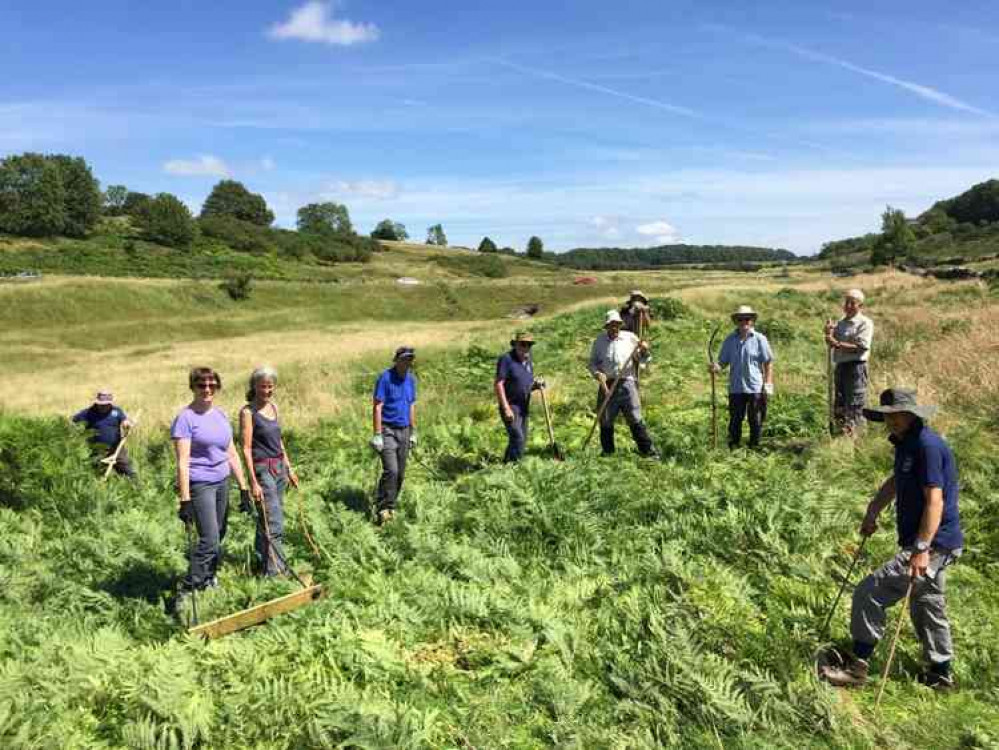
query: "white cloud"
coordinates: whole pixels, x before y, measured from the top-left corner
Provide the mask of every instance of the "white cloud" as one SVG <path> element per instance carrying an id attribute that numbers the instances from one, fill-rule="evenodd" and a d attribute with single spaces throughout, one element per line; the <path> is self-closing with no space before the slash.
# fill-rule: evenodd
<path id="1" fill-rule="evenodd" d="M 231 176 L 231 171 L 222 159 L 215 156 L 206 154 L 191 160 L 176 159 L 168 161 L 162 166 L 166 173 L 178 176 L 208 176 L 225 178 Z"/>
<path id="2" fill-rule="evenodd" d="M 319 0 L 311 0 L 293 11 L 287 21 L 273 25 L 268 32 L 270 37 L 281 40 L 294 39 L 303 41 L 345 46 L 378 40 L 381 32 L 376 25 L 369 23 L 357 23 L 344 19 L 333 18 L 334 2 L 323 2 Z"/>
<path id="3" fill-rule="evenodd" d="M 615 239 L 621 236 L 621 217 L 617 216 L 610 216 L 598 215 L 591 218 L 587 223 L 596 229 L 601 237 L 608 239 Z"/>
<path id="4" fill-rule="evenodd" d="M 398 184 L 391 180 L 369 180 L 347 181 L 339 180 L 328 183 L 321 195 L 324 199 L 332 197 L 342 197 L 346 196 L 379 200 L 384 200 L 396 198 L 400 191 Z"/>
<path id="5" fill-rule="evenodd" d="M 641 235 L 654 238 L 656 242 L 663 244 L 667 244 L 679 242 L 681 238 L 677 229 L 667 222 L 661 220 L 639 225 L 634 229 Z"/>
<path id="6" fill-rule="evenodd" d="M 276 163 L 274 159 L 268 156 L 264 156 L 260 161 L 260 167 L 266 171 L 273 171 L 276 167 Z"/>

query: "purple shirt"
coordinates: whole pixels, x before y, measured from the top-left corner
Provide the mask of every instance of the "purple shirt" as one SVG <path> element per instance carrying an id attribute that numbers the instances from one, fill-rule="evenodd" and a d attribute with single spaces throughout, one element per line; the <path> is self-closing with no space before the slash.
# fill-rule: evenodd
<path id="1" fill-rule="evenodd" d="M 171 438 L 176 439 L 189 439 L 191 444 L 189 477 L 191 482 L 201 482 L 216 483 L 224 480 L 229 476 L 228 449 L 232 442 L 233 432 L 226 416 L 221 410 L 213 407 L 201 415 L 188 406 L 177 415 L 171 426 Z"/>

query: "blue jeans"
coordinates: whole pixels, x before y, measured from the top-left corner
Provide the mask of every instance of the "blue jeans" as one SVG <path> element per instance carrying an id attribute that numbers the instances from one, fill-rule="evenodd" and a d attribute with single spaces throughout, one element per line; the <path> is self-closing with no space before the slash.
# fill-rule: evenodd
<path id="1" fill-rule="evenodd" d="M 253 469 L 258 482 L 263 490 L 263 500 L 262 507 L 258 507 L 255 546 L 258 561 L 265 575 L 270 576 L 288 572 L 284 563 L 283 532 L 283 497 L 288 483 L 286 465 L 281 459 L 268 462 L 254 463 Z"/>
<path id="2" fill-rule="evenodd" d="M 508 442 L 504 457 L 504 463 L 518 462 L 523 455 L 528 437 L 528 426 L 529 414 L 527 409 L 519 405 L 509 404 L 514 418 L 508 422 L 504 419 L 503 423 L 508 436 Z"/>
<path id="3" fill-rule="evenodd" d="M 219 482 L 190 482 L 190 501 L 194 504 L 195 523 L 198 534 L 198 540 L 192 555 L 188 574 L 183 583 L 185 588 L 203 588 L 217 572 L 222 554 L 222 542 L 226 533 L 228 510 L 228 500 L 229 480 L 227 478 Z"/>

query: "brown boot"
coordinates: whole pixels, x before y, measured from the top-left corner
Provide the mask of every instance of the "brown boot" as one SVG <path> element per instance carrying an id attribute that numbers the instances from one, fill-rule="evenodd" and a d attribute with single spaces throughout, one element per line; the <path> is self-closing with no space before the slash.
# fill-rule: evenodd
<path id="1" fill-rule="evenodd" d="M 853 658 L 841 667 L 828 666 L 824 668 L 820 674 L 821 679 L 836 687 L 862 687 L 867 683 L 869 665 L 867 661 L 861 659 Z"/>

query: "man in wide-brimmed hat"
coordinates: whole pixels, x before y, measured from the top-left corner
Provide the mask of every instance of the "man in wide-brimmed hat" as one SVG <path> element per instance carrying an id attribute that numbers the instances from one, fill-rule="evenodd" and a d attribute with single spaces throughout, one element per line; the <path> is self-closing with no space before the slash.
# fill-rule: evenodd
<path id="1" fill-rule="evenodd" d="M 910 614 L 928 665 L 919 681 L 938 689 L 948 689 L 954 686 L 952 675 L 953 646 L 945 607 L 944 586 L 945 568 L 960 556 L 964 541 L 958 513 L 958 478 L 955 460 L 946 442 L 924 423 L 937 409 L 918 403 L 915 389 L 891 388 L 881 393 L 879 406 L 863 410 L 868 420 L 886 423 L 895 450 L 894 470 L 869 504 L 859 532 L 866 537 L 876 532 L 878 515 L 895 499 L 899 554 L 861 582 L 854 591 L 851 618 L 852 651 L 842 667 L 825 668 L 821 676 L 835 686 L 860 686 L 866 682 L 870 657 L 885 631 L 886 609 L 905 597 L 911 583 Z"/>
<path id="2" fill-rule="evenodd" d="M 380 456 L 383 468 L 377 491 L 377 522 L 381 525 L 393 519 L 397 505 L 397 499 L 403 484 L 409 451 L 417 445 L 416 414 L 417 387 L 415 378 L 410 371 L 415 360 L 415 351 L 412 347 L 400 346 L 395 351 L 392 367 L 383 371 L 376 382 L 373 398 L 373 436 L 369 444 Z"/>
<path id="3" fill-rule="evenodd" d="M 651 312 L 647 296 L 639 289 L 633 289 L 630 294 L 629 298 L 619 311 L 623 324 L 623 329 L 635 334 L 641 338 L 647 331 L 651 323 Z"/>
<path id="4" fill-rule="evenodd" d="M 500 415 L 508 436 L 508 443 L 504 456 L 504 463 L 517 462 L 522 456 L 527 442 L 530 400 L 532 391 L 543 386 L 543 381 L 534 377 L 533 365 L 531 351 L 535 341 L 533 335 L 527 332 L 517 332 L 510 342 L 511 350 L 498 358 L 494 384 Z"/>
<path id="5" fill-rule="evenodd" d="M 750 306 L 742 305 L 730 317 L 737 327 L 722 343 L 716 363 L 709 365 L 709 370 L 719 372 L 726 366 L 730 366 L 729 385 L 729 415 L 728 444 L 731 449 L 738 447 L 741 441 L 742 423 L 748 417 L 749 427 L 749 448 L 758 447 L 767 408 L 768 396 L 773 393 L 773 354 L 766 336 L 754 329 L 758 314 Z"/>
<path id="6" fill-rule="evenodd" d="M 605 400 L 611 398 L 602 414 L 600 422 L 600 438 L 603 456 L 615 453 L 614 423 L 618 414 L 623 414 L 641 455 L 656 458 L 658 454 L 642 418 L 640 400 L 635 378 L 639 366 L 650 359 L 648 344 L 629 331 L 622 330 L 624 322 L 616 309 L 606 312 L 604 330 L 592 344 L 588 367 L 591 374 L 598 382 L 597 411 L 601 409 Z M 613 382 L 618 379 L 617 387 L 613 389 Z"/>
<path id="7" fill-rule="evenodd" d="M 94 450 L 95 458 L 102 459 L 114 455 L 121 441 L 131 428 L 132 424 L 124 410 L 115 405 L 113 395 L 110 389 L 104 387 L 96 395 L 91 405 L 77 413 L 71 418 L 73 423 L 84 423 L 89 433 L 89 441 Z M 118 474 L 134 480 L 136 476 L 126 447 L 122 445 L 114 464 L 114 471 Z"/>
<path id="8" fill-rule="evenodd" d="M 873 338 L 874 324 L 862 311 L 866 298 L 860 289 L 850 289 L 844 294 L 843 303 L 844 317 L 837 322 L 826 320 L 825 339 L 831 353 L 835 367 L 834 378 L 835 389 L 834 416 L 837 428 L 845 434 L 854 435 L 863 424 L 862 410 L 865 403 L 868 380 L 868 362 Z"/>

